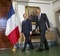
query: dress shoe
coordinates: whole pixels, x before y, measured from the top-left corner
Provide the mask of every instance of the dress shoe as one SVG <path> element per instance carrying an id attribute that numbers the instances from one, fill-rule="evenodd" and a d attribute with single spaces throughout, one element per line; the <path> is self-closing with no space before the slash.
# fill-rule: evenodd
<path id="1" fill-rule="evenodd" d="M 29 49 L 34 49 L 34 47 L 33 47 Z"/>
<path id="2" fill-rule="evenodd" d="M 41 52 L 43 50 L 39 48 L 39 49 L 36 50 L 39 52 Z"/>
<path id="3" fill-rule="evenodd" d="M 24 52 L 26 50 L 24 49 L 21 51 Z"/>
<path id="4" fill-rule="evenodd" d="M 49 50 L 49 47 L 46 47 L 45 50 Z"/>
<path id="5" fill-rule="evenodd" d="M 33 47 L 34 48 L 30 48 L 27 50 L 31 50 L 35 48 Z"/>

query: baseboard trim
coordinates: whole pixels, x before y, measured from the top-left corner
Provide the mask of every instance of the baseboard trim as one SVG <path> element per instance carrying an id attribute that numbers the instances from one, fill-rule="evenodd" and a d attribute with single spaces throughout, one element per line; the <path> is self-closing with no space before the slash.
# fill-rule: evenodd
<path id="1" fill-rule="evenodd" d="M 24 42 L 22 43 L 18 43 L 14 46 L 17 48 L 23 48 L 24 44 Z M 57 45 L 57 42 L 55 41 L 48 41 L 48 45 L 51 46 Z M 40 45 L 40 43 L 38 42 L 33 42 L 33 46 L 36 47 Z M 28 44 L 27 47 L 29 46 Z"/>

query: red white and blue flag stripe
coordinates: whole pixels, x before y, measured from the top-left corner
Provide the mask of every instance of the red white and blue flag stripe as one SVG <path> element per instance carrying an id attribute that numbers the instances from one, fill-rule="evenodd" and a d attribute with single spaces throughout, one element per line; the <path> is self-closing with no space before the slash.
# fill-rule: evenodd
<path id="1" fill-rule="evenodd" d="M 7 22 L 5 35 L 7 36 L 9 40 L 13 45 L 16 44 L 20 36 L 19 29 L 18 25 L 17 24 L 18 17 L 17 19 L 16 14 L 13 8 L 12 3 L 11 2 L 10 10 L 9 10 Z"/>

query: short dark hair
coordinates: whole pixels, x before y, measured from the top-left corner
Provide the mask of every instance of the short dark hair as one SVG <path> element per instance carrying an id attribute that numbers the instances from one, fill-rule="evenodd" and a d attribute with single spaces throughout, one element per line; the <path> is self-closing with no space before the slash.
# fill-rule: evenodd
<path id="1" fill-rule="evenodd" d="M 38 7 L 37 9 L 41 10 L 42 9 Z"/>

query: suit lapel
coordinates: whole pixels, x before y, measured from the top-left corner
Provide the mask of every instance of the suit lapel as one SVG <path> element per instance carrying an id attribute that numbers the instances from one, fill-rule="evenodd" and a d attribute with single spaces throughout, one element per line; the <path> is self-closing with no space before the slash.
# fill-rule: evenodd
<path id="1" fill-rule="evenodd" d="M 42 15 L 41 13 L 40 20 L 41 22 L 42 16 Z"/>

